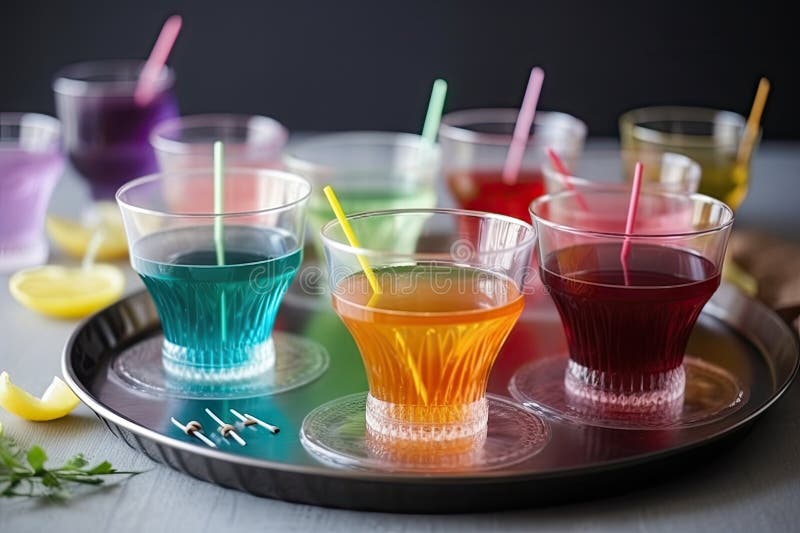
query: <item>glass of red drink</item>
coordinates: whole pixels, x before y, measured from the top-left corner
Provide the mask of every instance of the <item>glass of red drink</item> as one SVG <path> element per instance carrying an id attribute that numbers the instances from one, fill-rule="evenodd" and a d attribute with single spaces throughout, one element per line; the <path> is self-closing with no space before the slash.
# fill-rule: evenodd
<path id="1" fill-rule="evenodd" d="M 519 110 L 511 108 L 488 108 L 457 111 L 446 114 L 442 119 L 439 135 L 444 171 L 449 190 L 460 208 L 504 214 L 528 221 L 529 202 L 546 192 L 541 169 L 548 164 L 546 150 L 553 149 L 570 169 L 574 169 L 582 152 L 587 129 L 583 122 L 567 114 L 554 112 L 537 112 L 517 180 L 512 184 L 506 184 L 501 176 Z"/>
<path id="2" fill-rule="evenodd" d="M 723 202 L 701 195 L 687 195 L 645 190 L 641 192 L 633 234 L 624 233 L 630 190 L 623 188 L 592 188 L 542 196 L 531 204 L 530 211 L 537 229 L 541 278 L 561 316 L 570 357 L 553 364 L 563 364 L 559 382 L 567 401 L 554 403 L 552 397 L 536 398 L 543 389 L 530 375 L 531 369 L 522 369 L 512 381 L 511 392 L 525 403 L 541 401 L 545 408 L 574 410 L 577 402 L 586 409 L 590 410 L 660 414 L 670 411 L 670 423 L 681 417 L 689 363 L 683 364 L 689 336 L 704 305 L 718 288 L 725 250 L 734 215 Z M 620 259 L 623 245 L 630 246 L 626 263 Z M 707 375 L 708 364 L 697 361 Z"/>

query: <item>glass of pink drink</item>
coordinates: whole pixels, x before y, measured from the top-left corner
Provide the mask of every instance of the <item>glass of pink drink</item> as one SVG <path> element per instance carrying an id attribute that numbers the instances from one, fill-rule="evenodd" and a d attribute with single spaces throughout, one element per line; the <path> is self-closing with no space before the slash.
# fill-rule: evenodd
<path id="1" fill-rule="evenodd" d="M 288 131 L 281 123 L 269 117 L 231 114 L 204 114 L 173 118 L 162 122 L 150 133 L 150 142 L 155 152 L 159 166 L 163 172 L 212 169 L 213 163 L 213 145 L 217 140 L 224 143 L 224 164 L 227 169 L 226 175 L 237 174 L 247 175 L 250 170 L 280 169 L 282 165 L 281 157 L 288 138 Z M 211 181 L 201 184 L 193 184 L 192 188 L 186 189 L 181 181 L 167 184 L 171 208 L 181 212 L 207 211 L 213 204 L 213 185 Z M 226 206 L 233 211 L 247 211 L 252 199 L 262 197 L 269 193 L 264 189 L 266 181 L 239 179 L 231 182 L 236 188 L 226 192 Z"/>
<path id="2" fill-rule="evenodd" d="M 0 113 L 0 272 L 10 272 L 24 267 L 44 263 L 48 254 L 48 246 L 44 231 L 45 215 L 51 194 L 63 171 L 65 162 L 61 147 L 61 128 L 58 120 L 49 116 L 32 113 Z"/>
<path id="3" fill-rule="evenodd" d="M 541 276 L 561 316 L 569 352 L 563 384 L 568 394 L 595 404 L 624 409 L 659 411 L 680 399 L 684 392 L 686 376 L 682 362 L 690 333 L 703 307 L 719 286 L 722 263 L 733 219 L 732 210 L 720 201 L 701 195 L 682 195 L 642 190 L 633 234 L 627 236 L 624 231 L 630 190 L 622 188 L 594 188 L 543 196 L 531 204 L 531 214 L 537 229 Z M 620 253 L 624 245 L 630 247 L 627 261 L 623 264 Z"/>

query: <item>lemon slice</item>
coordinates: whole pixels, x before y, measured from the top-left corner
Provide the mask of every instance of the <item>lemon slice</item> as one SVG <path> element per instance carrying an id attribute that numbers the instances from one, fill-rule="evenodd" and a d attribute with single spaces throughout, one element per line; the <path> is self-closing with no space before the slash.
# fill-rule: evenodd
<path id="1" fill-rule="evenodd" d="M 78 258 L 84 257 L 93 236 L 99 230 L 103 230 L 105 237 L 97 252 L 96 259 L 102 261 L 107 261 L 119 259 L 126 257 L 128 252 L 126 237 L 122 220 L 117 205 L 110 202 L 99 202 L 93 208 L 86 221 L 82 223 L 61 217 L 51 215 L 47 217 L 46 224 L 47 233 L 53 242 L 63 251 L 73 257 Z"/>
<path id="2" fill-rule="evenodd" d="M 96 264 L 87 268 L 50 265 L 23 270 L 12 276 L 9 281 L 9 288 L 12 296 L 24 306 L 46 315 L 61 318 L 82 318 L 114 302 L 123 294 L 125 279 L 121 270 L 113 265 L 103 264 Z"/>
<path id="3" fill-rule="evenodd" d="M 7 411 L 24 419 L 34 421 L 45 421 L 60 418 L 67 415 L 80 403 L 79 399 L 66 384 L 60 378 L 55 377 L 40 399 L 33 396 L 23 389 L 13 384 L 7 372 L 2 372 L 0 376 L 0 405 Z"/>

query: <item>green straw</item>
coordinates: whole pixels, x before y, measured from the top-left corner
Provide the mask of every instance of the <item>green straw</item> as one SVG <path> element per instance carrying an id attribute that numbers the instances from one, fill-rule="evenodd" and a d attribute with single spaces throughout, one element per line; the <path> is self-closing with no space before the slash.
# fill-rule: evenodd
<path id="1" fill-rule="evenodd" d="M 445 80 L 437 78 L 434 82 L 424 124 L 421 136 L 431 144 L 435 143 L 439 128 L 447 91 L 447 84 Z"/>
<path id="2" fill-rule="evenodd" d="M 218 266 L 225 264 L 223 224 L 222 215 L 224 207 L 223 204 L 224 192 L 223 185 L 224 149 L 222 141 L 216 141 L 213 146 L 213 193 L 214 197 L 213 201 L 214 219 L 214 239 Z"/>
<path id="3" fill-rule="evenodd" d="M 222 267 L 225 263 L 224 238 L 224 228 L 222 214 L 224 210 L 224 191 L 223 184 L 224 174 L 223 170 L 224 166 L 224 149 L 222 141 L 215 141 L 213 147 L 213 197 L 214 223 L 214 238 L 217 260 L 217 264 Z M 220 296 L 220 314 L 221 336 L 223 343 L 226 339 L 226 300 L 224 290 Z"/>

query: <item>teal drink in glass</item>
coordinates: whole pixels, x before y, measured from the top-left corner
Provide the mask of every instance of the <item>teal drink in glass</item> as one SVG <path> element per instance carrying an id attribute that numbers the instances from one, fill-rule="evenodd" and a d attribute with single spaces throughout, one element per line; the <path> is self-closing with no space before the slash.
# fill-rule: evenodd
<path id="1" fill-rule="evenodd" d="M 302 253 L 294 236 L 274 230 L 234 226 L 225 229 L 224 265 L 218 265 L 210 228 L 188 228 L 153 234 L 142 239 L 132 248 L 131 261 L 151 295 L 162 319 L 165 338 L 163 353 L 165 367 L 178 374 L 195 373 L 199 375 L 265 371 L 274 364 L 274 347 L 270 335 L 279 305 L 301 262 Z M 180 242 L 182 251 L 175 253 L 175 244 Z"/>
<path id="2" fill-rule="evenodd" d="M 271 333 L 284 294 L 294 279 L 302 258 L 305 205 L 311 190 L 311 184 L 296 176 L 278 170 L 226 170 L 224 204 L 233 209 L 218 215 L 213 215 L 213 206 L 199 200 L 187 203 L 180 190 L 203 190 L 212 179 L 211 171 L 187 171 L 155 175 L 133 180 L 116 194 L 123 213 L 133 269 L 139 274 L 155 303 L 163 328 L 162 363 L 167 373 L 181 380 L 199 382 L 233 381 L 252 378 L 271 369 L 275 363 L 276 353 Z M 255 194 L 231 196 L 238 190 L 246 190 Z M 215 219 L 221 221 L 221 235 L 215 232 Z"/>

